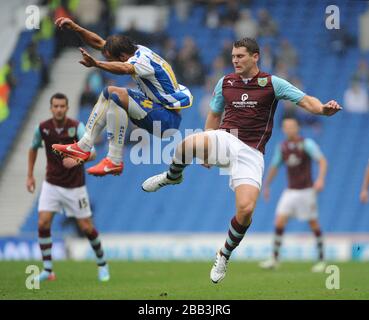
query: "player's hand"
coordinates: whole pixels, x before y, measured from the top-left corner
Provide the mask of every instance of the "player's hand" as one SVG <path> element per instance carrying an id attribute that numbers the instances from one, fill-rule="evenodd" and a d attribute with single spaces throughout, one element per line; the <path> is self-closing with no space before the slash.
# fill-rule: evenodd
<path id="1" fill-rule="evenodd" d="M 332 100 L 323 105 L 323 107 L 322 114 L 328 116 L 334 115 L 336 113 L 341 110 L 342 110 L 342 107 L 334 100 Z"/>
<path id="2" fill-rule="evenodd" d="M 28 192 L 33 193 L 34 193 L 36 184 L 35 181 L 34 177 L 32 176 L 33 177 L 28 177 L 27 180 L 26 184 Z"/>
<path id="3" fill-rule="evenodd" d="M 324 181 L 320 179 L 316 180 L 313 186 L 314 190 L 317 192 L 321 192 L 323 190 L 324 186 Z"/>
<path id="4" fill-rule="evenodd" d="M 68 157 L 64 158 L 63 157 L 62 163 L 63 161 L 63 166 L 68 169 L 74 168 L 74 167 L 79 165 L 79 164 L 75 159 Z"/>
<path id="5" fill-rule="evenodd" d="M 82 60 L 78 62 L 85 66 L 89 68 L 90 67 L 96 67 L 97 63 L 97 62 L 87 51 L 82 48 L 80 48 L 80 51 L 82 55 Z"/>
<path id="6" fill-rule="evenodd" d="M 360 201 L 363 203 L 368 203 L 369 199 L 368 192 L 367 190 L 362 190 L 360 194 Z"/>
<path id="7" fill-rule="evenodd" d="M 55 21 L 55 25 L 59 28 L 61 29 L 65 29 L 76 30 L 78 26 L 77 24 L 70 19 L 69 18 L 61 17 Z"/>
<path id="8" fill-rule="evenodd" d="M 264 187 L 263 192 L 263 194 L 265 201 L 269 201 L 270 197 L 270 188 L 268 187 Z"/>

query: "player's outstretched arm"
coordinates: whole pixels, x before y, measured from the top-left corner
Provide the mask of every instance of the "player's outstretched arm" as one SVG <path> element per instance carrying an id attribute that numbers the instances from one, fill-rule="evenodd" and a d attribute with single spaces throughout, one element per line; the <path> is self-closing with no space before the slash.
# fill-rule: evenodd
<path id="1" fill-rule="evenodd" d="M 327 172 L 327 168 L 328 166 L 326 158 L 323 156 L 321 156 L 318 161 L 319 169 L 318 177 L 317 178 L 314 183 L 314 189 L 318 192 L 322 191 L 324 187 L 325 181 L 325 177 Z"/>
<path id="2" fill-rule="evenodd" d="M 321 115 L 329 116 L 333 115 L 339 111 L 343 109 L 342 108 L 335 100 L 331 100 L 325 104 L 324 104 L 318 99 L 316 97 L 305 95 L 298 103 L 299 106 L 303 108 L 309 112 L 314 114 Z"/>
<path id="3" fill-rule="evenodd" d="M 360 201 L 364 203 L 367 203 L 369 199 L 368 193 L 369 183 L 369 165 L 368 165 L 365 173 L 364 178 L 360 195 Z"/>
<path id="4" fill-rule="evenodd" d="M 116 74 L 134 74 L 135 70 L 133 65 L 129 63 L 116 61 L 99 61 L 92 57 L 87 51 L 82 48 L 80 48 L 80 49 L 82 56 L 82 60 L 78 62 L 89 68 L 91 67 L 95 67 L 108 72 Z"/>
<path id="5" fill-rule="evenodd" d="M 59 17 L 55 22 L 55 25 L 61 29 L 65 28 L 73 31 L 77 33 L 86 44 L 93 48 L 97 50 L 102 50 L 105 44 L 105 40 L 95 33 L 83 28 L 73 21 L 71 19 L 63 17 Z"/>
<path id="6" fill-rule="evenodd" d="M 27 189 L 30 193 L 33 193 L 35 189 L 36 184 L 35 181 L 33 174 L 34 170 L 34 166 L 37 158 L 37 149 L 31 148 L 30 148 L 28 156 L 28 169 L 26 185 Z"/>
<path id="7" fill-rule="evenodd" d="M 267 176 L 267 177 L 264 183 L 263 191 L 264 199 L 267 201 L 269 201 L 270 197 L 270 186 L 271 184 L 278 172 L 278 167 L 272 165 L 269 170 Z"/>

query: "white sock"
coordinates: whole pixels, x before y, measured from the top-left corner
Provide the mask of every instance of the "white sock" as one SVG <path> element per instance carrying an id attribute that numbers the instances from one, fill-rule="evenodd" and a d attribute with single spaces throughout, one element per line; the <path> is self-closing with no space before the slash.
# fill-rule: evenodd
<path id="1" fill-rule="evenodd" d="M 79 140 L 78 145 L 83 151 L 89 152 L 92 148 L 96 139 L 100 134 L 106 125 L 106 119 L 108 107 L 108 101 L 104 96 L 103 92 L 102 92 L 90 115 L 86 125 L 86 130 L 84 136 Z"/>
<path id="2" fill-rule="evenodd" d="M 109 151 L 107 157 L 112 160 L 113 163 L 118 164 L 122 162 L 123 157 L 123 153 L 125 133 L 128 125 L 128 115 L 126 111 L 116 103 L 113 99 L 110 99 L 107 114 L 107 131 L 109 142 Z"/>

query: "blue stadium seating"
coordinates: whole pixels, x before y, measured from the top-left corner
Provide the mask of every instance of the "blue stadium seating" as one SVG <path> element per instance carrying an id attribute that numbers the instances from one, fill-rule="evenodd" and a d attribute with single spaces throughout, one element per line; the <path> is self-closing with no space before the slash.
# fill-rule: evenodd
<path id="1" fill-rule="evenodd" d="M 31 41 L 34 34 L 34 31 L 25 31 L 21 33 L 12 55 L 12 58 L 14 62 L 14 75 L 16 79 L 16 85 L 10 96 L 9 105 L 10 115 L 6 120 L 0 123 L 0 136 L 2 137 L 0 140 L 0 168 L 5 160 L 7 153 L 8 153 L 27 114 L 39 89 L 41 82 L 41 70 L 32 70 L 26 73 L 22 72 L 21 67 L 21 56 Z M 49 40 L 42 40 L 39 44 L 37 50 L 47 66 L 51 63 L 51 60 L 54 55 L 54 39 Z"/>
<path id="2" fill-rule="evenodd" d="M 87 176 L 87 182 L 97 226 L 104 233 L 131 232 L 224 232 L 235 210 L 234 203 L 234 195 L 228 187 L 228 177 L 219 175 L 216 168 L 207 170 L 200 166 L 191 166 L 186 170 L 184 184 L 174 187 L 169 187 L 154 194 L 147 194 L 141 191 L 140 184 L 148 177 L 166 169 L 166 165 L 133 165 L 129 159 L 130 145 L 125 149 L 125 169 L 122 177 L 106 177 L 102 179 Z M 368 142 L 369 132 L 369 117 L 342 112 L 336 116 L 331 118 L 321 118 L 322 130 L 318 131 L 308 128 L 303 128 L 303 135 L 311 137 L 317 141 L 329 162 L 329 170 L 325 189 L 319 196 L 320 218 L 324 232 L 369 232 L 369 206 L 360 205 L 358 197 L 363 175 L 369 156 Z M 342 103 L 344 90 L 348 86 L 351 75 L 360 57 L 369 58 L 354 48 L 349 49 L 346 57 L 340 58 L 331 52 L 328 45 L 329 30 L 325 29 L 323 18 L 327 1 L 283 1 L 263 0 L 252 2 L 251 9 L 254 15 L 260 7 L 266 7 L 273 13 L 273 17 L 279 24 L 282 38 L 286 37 L 297 48 L 299 55 L 298 73 L 302 80 L 306 91 L 324 101 L 334 98 Z M 188 20 L 184 22 L 179 21 L 174 14 L 170 17 L 167 32 L 181 43 L 186 34 L 191 34 L 200 47 L 201 56 L 205 64 L 210 65 L 213 59 L 219 54 L 221 39 L 235 39 L 232 30 L 209 30 L 203 26 L 205 8 L 197 5 L 192 12 Z M 273 183 L 270 203 L 261 198 L 257 206 L 250 232 L 270 232 L 273 228 L 274 210 L 279 196 L 286 184 L 285 170 L 283 167 Z M 349 2 L 336 1 L 341 10 L 342 23 L 348 22 L 350 32 L 358 35 L 358 16 L 366 7 L 365 2 L 355 1 Z M 183 111 L 183 120 L 181 128 L 202 128 L 204 122 L 198 110 L 201 98 L 204 93 L 201 88 L 192 88 L 195 100 L 192 109 Z M 274 134 L 268 145 L 265 160 L 267 169 L 276 144 L 284 138 L 279 126 L 282 111 L 280 106 L 276 114 Z M 22 227 L 22 232 L 35 232 L 37 216 L 35 207 Z M 294 221 L 288 225 L 288 231 L 308 231 L 306 224 Z M 58 217 L 59 221 L 54 227 L 56 232 L 74 232 L 71 228 L 62 228 L 62 218 Z M 106 152 L 108 147 L 104 145 L 97 148 L 99 160 Z M 260 39 L 260 43 L 270 42 L 275 47 L 278 39 Z M 80 119 L 86 119 L 89 111 L 83 110 Z M 119 85 L 124 85 L 124 80 L 119 80 Z"/>

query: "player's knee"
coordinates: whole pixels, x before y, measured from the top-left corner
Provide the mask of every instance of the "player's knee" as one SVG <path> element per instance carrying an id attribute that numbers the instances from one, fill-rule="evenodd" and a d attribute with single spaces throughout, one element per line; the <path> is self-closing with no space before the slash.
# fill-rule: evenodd
<path id="1" fill-rule="evenodd" d="M 45 232 L 50 231 L 51 226 L 51 222 L 45 219 L 40 219 L 38 222 L 38 231 L 41 232 Z"/>
<path id="2" fill-rule="evenodd" d="M 238 214 L 246 218 L 250 218 L 251 220 L 251 217 L 255 208 L 255 204 L 256 205 L 253 201 L 249 201 L 245 200 L 246 201 L 239 202 L 237 206 L 237 210 Z"/>

